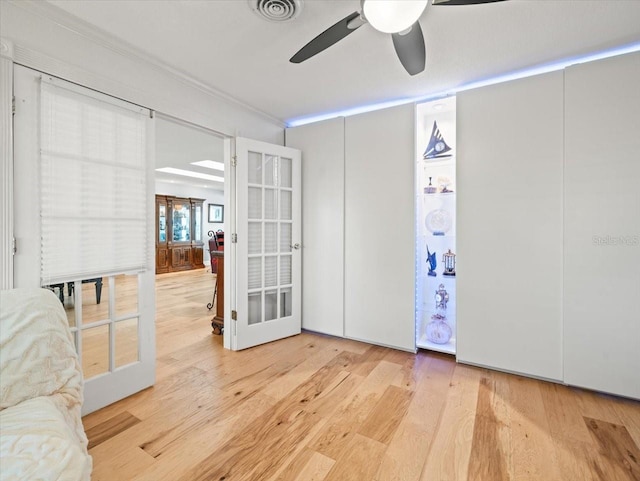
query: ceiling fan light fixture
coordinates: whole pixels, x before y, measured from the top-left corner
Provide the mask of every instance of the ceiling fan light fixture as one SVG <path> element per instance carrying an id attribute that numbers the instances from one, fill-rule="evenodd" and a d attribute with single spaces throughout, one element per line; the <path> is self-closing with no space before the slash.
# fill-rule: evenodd
<path id="1" fill-rule="evenodd" d="M 428 4 L 428 0 L 362 0 L 362 12 L 368 23 L 377 30 L 386 33 L 396 33 L 404 31 L 410 28 L 420 17 Z"/>

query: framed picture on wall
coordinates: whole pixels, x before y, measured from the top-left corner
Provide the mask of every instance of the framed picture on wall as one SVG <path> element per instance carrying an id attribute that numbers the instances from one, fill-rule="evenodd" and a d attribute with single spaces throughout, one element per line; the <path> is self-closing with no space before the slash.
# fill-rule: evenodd
<path id="1" fill-rule="evenodd" d="M 208 204 L 208 223 L 224 223 L 224 206 L 219 204 Z"/>

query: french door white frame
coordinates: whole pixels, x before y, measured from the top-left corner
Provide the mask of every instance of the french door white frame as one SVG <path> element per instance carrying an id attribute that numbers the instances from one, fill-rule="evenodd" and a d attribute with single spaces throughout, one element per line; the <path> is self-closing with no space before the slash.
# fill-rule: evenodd
<path id="1" fill-rule="evenodd" d="M 14 66 L 14 91 L 16 98 L 14 149 L 14 205 L 21 215 L 15 215 L 15 233 L 18 249 L 14 258 L 14 287 L 40 287 L 40 245 L 39 188 L 34 188 L 38 174 L 38 162 L 40 145 L 39 132 L 39 89 L 41 73 L 28 67 Z M 142 272 L 128 272 L 138 276 L 137 311 L 133 317 L 137 319 L 138 361 L 116 368 L 114 360 L 110 358 L 108 371 L 86 380 L 84 391 L 83 415 L 94 411 L 154 384 L 155 378 L 155 185 L 153 165 L 155 142 L 154 136 L 153 119 L 147 118 L 147 140 L 146 187 L 148 243 L 146 265 Z M 108 318 L 89 324 L 81 323 L 77 316 L 73 330 L 76 341 L 76 348 L 82 360 L 82 331 L 109 324 L 109 357 L 115 354 L 114 344 L 116 324 L 123 319 L 117 318 L 113 307 L 114 283 L 110 273 L 104 273 L 104 279 L 110 286 L 108 299 L 103 299 L 110 304 Z M 75 291 L 76 313 L 82 309 L 81 284 L 77 283 Z M 98 95 L 90 91 L 91 96 Z"/>
<path id="2" fill-rule="evenodd" d="M 226 144 L 229 166 L 225 179 L 226 205 L 230 207 L 230 224 L 231 242 L 227 241 L 225 250 L 225 279 L 229 289 L 225 289 L 225 332 L 230 333 L 225 339 L 225 347 L 236 350 L 300 333 L 301 327 L 301 294 L 302 290 L 301 273 L 301 152 L 295 149 L 239 137 Z M 248 267 L 249 257 L 266 257 L 277 259 L 277 282 L 268 287 L 261 267 L 261 287 L 251 290 L 261 292 L 261 314 L 259 323 L 250 323 L 248 300 Z M 279 164 L 289 158 L 291 163 L 291 187 L 285 186 L 274 178 L 272 185 L 265 178 L 256 184 L 249 183 L 249 152 L 257 152 L 261 157 L 261 178 L 266 167 L 267 157 L 272 158 L 277 168 L 277 176 L 281 173 Z M 261 218 L 248 219 L 248 188 L 258 188 L 262 191 L 271 190 L 277 193 L 276 214 L 274 218 L 266 218 L 264 207 L 261 203 Z M 265 234 L 261 229 L 261 253 L 250 255 L 248 249 L 249 234 L 247 228 L 250 223 L 262 223 L 263 228 L 268 224 L 277 225 L 276 250 L 266 253 L 262 239 Z M 267 291 L 276 292 L 276 317 L 268 320 L 265 308 Z M 282 284 L 280 278 L 281 262 L 284 257 L 291 257 L 291 283 Z M 290 219 L 282 218 L 280 198 L 285 191 L 290 192 L 291 202 Z M 291 224 L 291 245 L 283 250 L 281 225 Z M 289 314 L 282 314 L 282 294 L 288 290 L 290 294 L 291 310 Z"/>
<path id="3" fill-rule="evenodd" d="M 12 107 L 13 85 L 13 63 L 12 59 L 13 45 L 7 39 L 0 39 L 0 193 L 0 224 L 2 228 L 0 239 L 0 289 L 9 289 L 13 287 L 13 159 L 13 130 Z"/>

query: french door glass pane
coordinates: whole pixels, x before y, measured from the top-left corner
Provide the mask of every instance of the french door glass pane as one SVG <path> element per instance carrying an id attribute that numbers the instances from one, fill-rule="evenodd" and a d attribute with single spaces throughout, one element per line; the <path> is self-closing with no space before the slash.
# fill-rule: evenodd
<path id="1" fill-rule="evenodd" d="M 73 285 L 79 286 L 82 292 L 82 309 L 81 318 L 83 324 L 91 323 L 102 320 L 108 319 L 110 315 L 109 310 L 109 284 L 106 277 L 84 282 L 77 282 Z M 98 296 L 100 296 L 100 303 L 98 303 Z M 66 285 L 68 290 L 69 284 Z M 102 285 L 100 288 L 100 282 Z"/>
<path id="2" fill-rule="evenodd" d="M 292 280 L 292 276 L 291 269 L 292 262 L 291 255 L 282 255 L 280 258 L 280 285 L 284 285 L 291 284 Z"/>
<path id="3" fill-rule="evenodd" d="M 109 324 L 97 327 L 82 330 L 82 362 L 83 378 L 88 379 L 104 373 L 109 372 Z"/>
<path id="4" fill-rule="evenodd" d="M 265 235 L 265 246 L 264 253 L 277 253 L 277 223 L 264 223 Z"/>
<path id="5" fill-rule="evenodd" d="M 268 155 L 268 153 L 265 157 L 265 163 L 264 184 L 270 186 L 277 186 L 277 170 L 278 164 L 276 156 Z"/>
<path id="6" fill-rule="evenodd" d="M 115 305 L 116 317 L 122 317 L 128 315 L 134 315 L 138 313 L 138 275 L 123 275 L 115 276 Z M 105 277 L 102 284 L 108 284 Z M 109 298 L 106 296 L 105 300 Z"/>
<path id="7" fill-rule="evenodd" d="M 262 219 L 262 189 L 259 187 L 248 187 L 248 219 Z"/>
<path id="8" fill-rule="evenodd" d="M 288 223 L 280 223 L 280 252 L 291 252 L 292 248 L 292 224 Z"/>
<path id="9" fill-rule="evenodd" d="M 253 257 L 248 259 L 248 288 L 253 289 L 262 288 L 262 261 L 261 257 Z"/>
<path id="10" fill-rule="evenodd" d="M 292 191 L 280 190 L 280 220 L 292 220 Z"/>
<path id="11" fill-rule="evenodd" d="M 272 287 L 277 285 L 277 256 L 266 256 L 265 259 L 265 274 L 264 287 Z"/>
<path id="12" fill-rule="evenodd" d="M 280 307 L 281 313 L 280 317 L 286 317 L 291 316 L 292 312 L 292 288 L 282 288 L 281 291 L 281 296 Z"/>
<path id="13" fill-rule="evenodd" d="M 257 324 L 262 322 L 262 292 L 256 293 L 248 293 L 248 324 L 250 325 Z"/>
<path id="14" fill-rule="evenodd" d="M 280 158 L 280 186 L 290 188 L 292 187 L 292 160 L 289 158 Z"/>
<path id="15" fill-rule="evenodd" d="M 138 346 L 138 317 L 116 322 L 115 325 L 115 366 L 116 368 L 139 361 Z"/>
<path id="16" fill-rule="evenodd" d="M 277 218 L 277 190 L 275 189 L 265 188 L 265 219 L 273 220 Z"/>
<path id="17" fill-rule="evenodd" d="M 262 184 L 262 154 L 255 152 L 249 152 L 248 155 L 249 166 L 248 171 L 248 182 L 252 184 Z"/>
<path id="18" fill-rule="evenodd" d="M 277 289 L 272 291 L 265 291 L 265 321 L 273 320 L 278 318 L 278 314 L 277 301 L 278 298 L 277 293 Z"/>
<path id="19" fill-rule="evenodd" d="M 260 254 L 262 251 L 262 222 L 249 222 L 248 227 L 248 254 Z"/>

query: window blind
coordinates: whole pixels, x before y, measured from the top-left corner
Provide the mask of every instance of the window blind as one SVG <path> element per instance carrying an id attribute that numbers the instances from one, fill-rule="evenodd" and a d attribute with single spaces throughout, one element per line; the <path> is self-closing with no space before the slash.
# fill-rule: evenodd
<path id="1" fill-rule="evenodd" d="M 100 277 L 104 275 L 143 270 L 147 267 L 147 235 L 148 231 L 147 194 L 147 131 L 148 111 L 107 96 L 58 80 L 43 78 L 41 84 L 40 169 L 41 259 L 41 285 Z"/>

